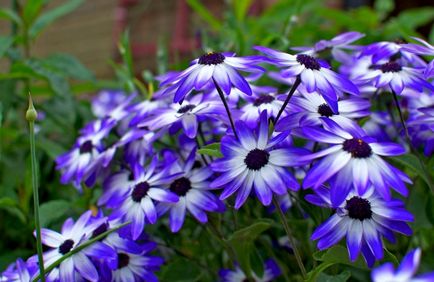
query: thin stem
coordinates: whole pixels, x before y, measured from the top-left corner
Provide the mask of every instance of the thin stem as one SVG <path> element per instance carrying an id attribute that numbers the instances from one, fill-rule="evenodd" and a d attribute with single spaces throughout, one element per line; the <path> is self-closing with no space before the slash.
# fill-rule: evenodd
<path id="1" fill-rule="evenodd" d="M 297 76 L 296 80 L 290 90 L 285 100 L 274 121 L 275 126 L 286 107 L 294 93 L 296 89 L 297 89 L 301 82 L 301 80 L 299 76 Z"/>
<path id="2" fill-rule="evenodd" d="M 405 122 L 399 102 L 397 96 L 397 94 L 392 89 L 392 92 L 395 104 L 398 111 L 399 116 L 405 135 L 407 142 L 411 150 L 415 155 L 418 159 L 423 170 L 428 179 L 428 185 L 430 188 L 432 193 L 434 193 L 434 186 L 433 186 L 431 177 L 427 169 L 425 164 L 422 159 L 417 149 L 412 144 L 408 129 L 405 123 Z"/>
<path id="3" fill-rule="evenodd" d="M 37 170 L 37 166 L 35 148 L 34 124 L 33 121 L 29 121 L 30 135 L 30 144 L 31 158 L 32 178 L 32 182 L 34 205 L 34 211 L 36 234 L 37 246 L 37 250 L 39 269 L 42 282 L 45 282 L 45 271 L 44 266 L 42 245 L 41 236 L 41 231 L 39 211 L 39 202 L 38 187 Z"/>
<path id="4" fill-rule="evenodd" d="M 222 91 L 220 87 L 213 77 L 213 81 L 220 98 L 222 101 L 228 116 L 233 131 L 236 138 L 237 139 L 239 140 L 232 117 L 229 107 Z"/>
<path id="5" fill-rule="evenodd" d="M 294 238 L 290 229 L 288 223 L 284 214 L 276 197 L 273 197 L 273 203 L 275 206 L 278 212 L 279 216 L 284 228 L 287 235 L 292 248 L 293 249 L 296 260 L 301 272 L 302 276 L 305 281 L 306 277 L 307 279 L 306 270 L 303 263 Z"/>

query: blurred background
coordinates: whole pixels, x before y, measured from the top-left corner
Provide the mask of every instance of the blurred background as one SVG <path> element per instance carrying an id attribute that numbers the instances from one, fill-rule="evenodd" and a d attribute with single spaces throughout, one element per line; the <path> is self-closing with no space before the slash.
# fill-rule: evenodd
<path id="1" fill-rule="evenodd" d="M 288 51 L 289 47 L 311 45 L 322 39 L 329 39 L 344 31 L 360 31 L 367 36 L 356 43 L 366 44 L 378 41 L 411 41 L 411 36 L 418 36 L 432 43 L 434 39 L 433 21 L 434 17 L 433 2 L 428 0 L 395 1 L 391 0 L 153 0 L 0 0 L 0 231 L 0 271 L 19 256 L 27 257 L 35 252 L 33 235 L 32 195 L 27 122 L 24 118 L 29 90 L 40 114 L 37 137 L 37 154 L 40 167 L 40 191 L 42 225 L 56 230 L 65 218 L 78 215 L 93 205 L 98 197 L 98 190 L 87 189 L 80 195 L 71 185 L 59 185 L 59 174 L 55 169 L 54 159 L 73 145 L 81 127 L 94 118 L 91 111 L 90 102 L 94 94 L 105 88 L 140 93 L 140 100 L 150 96 L 159 86 L 154 77 L 167 71 L 182 69 L 192 59 L 207 51 L 233 51 L 241 55 L 253 54 L 251 46 L 260 45 Z M 409 199 L 419 205 L 421 199 Z"/>

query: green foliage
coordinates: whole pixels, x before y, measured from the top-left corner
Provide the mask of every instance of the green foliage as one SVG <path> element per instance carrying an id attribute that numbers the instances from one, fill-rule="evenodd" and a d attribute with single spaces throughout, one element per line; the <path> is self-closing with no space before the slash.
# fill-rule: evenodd
<path id="1" fill-rule="evenodd" d="M 223 156 L 222 152 L 221 154 L 220 143 L 213 143 L 204 146 L 199 149 L 198 152 L 200 154 L 206 155 L 214 157 L 223 157 Z"/>

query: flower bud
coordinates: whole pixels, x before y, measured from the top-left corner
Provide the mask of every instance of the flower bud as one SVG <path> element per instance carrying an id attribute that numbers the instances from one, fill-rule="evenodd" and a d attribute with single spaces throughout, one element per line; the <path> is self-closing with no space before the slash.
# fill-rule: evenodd
<path id="1" fill-rule="evenodd" d="M 35 108 L 34 107 L 32 99 L 29 93 L 29 104 L 28 108 L 26 112 L 26 120 L 30 122 L 34 122 L 37 118 L 37 112 Z"/>

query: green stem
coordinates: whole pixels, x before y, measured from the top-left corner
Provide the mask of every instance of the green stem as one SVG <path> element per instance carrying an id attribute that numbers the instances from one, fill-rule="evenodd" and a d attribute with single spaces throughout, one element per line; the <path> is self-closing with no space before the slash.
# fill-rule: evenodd
<path id="1" fill-rule="evenodd" d="M 39 266 L 39 270 L 41 274 L 41 282 L 45 282 L 45 272 L 44 267 L 42 246 L 41 235 L 41 230 L 39 212 L 39 199 L 38 188 L 37 169 L 37 165 L 35 149 L 34 121 L 29 121 L 30 135 L 30 144 L 31 158 L 32 178 L 32 182 L 34 205 L 34 214 L 36 233 L 37 247 L 37 251 Z"/>
<path id="2" fill-rule="evenodd" d="M 275 206 L 278 212 L 279 216 L 284 228 L 287 235 L 292 248 L 293 249 L 296 260 L 299 267 L 304 280 L 306 280 L 307 277 L 305 268 L 300 255 L 298 248 L 297 248 L 295 240 L 289 227 L 288 223 L 284 214 L 276 197 L 273 197 L 273 203 Z"/>
<path id="3" fill-rule="evenodd" d="M 297 76 L 297 77 L 288 94 L 285 100 L 276 117 L 273 123 L 275 126 L 286 107 L 294 93 L 296 89 L 297 89 L 301 82 L 300 76 Z"/>
<path id="4" fill-rule="evenodd" d="M 90 246 L 94 243 L 101 240 L 102 239 L 108 235 L 127 225 L 132 223 L 128 221 L 105 232 L 89 240 L 73 249 L 69 252 L 64 255 L 47 267 L 46 270 L 47 273 L 51 271 L 62 263 L 62 262 L 70 257 L 75 254 Z M 40 278 L 41 280 L 41 275 L 39 275 L 33 279 L 32 282 L 37 282 Z"/>

